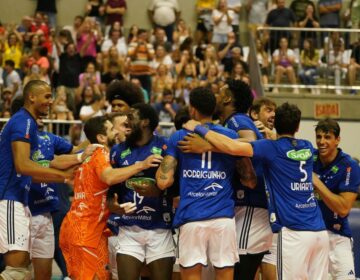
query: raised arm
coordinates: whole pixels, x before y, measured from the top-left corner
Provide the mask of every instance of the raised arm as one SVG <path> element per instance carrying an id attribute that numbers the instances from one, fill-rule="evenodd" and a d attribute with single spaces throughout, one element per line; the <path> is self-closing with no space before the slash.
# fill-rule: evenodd
<path id="1" fill-rule="evenodd" d="M 167 155 L 162 162 L 156 173 L 156 179 L 157 185 L 159 189 L 163 190 L 170 187 L 173 184 L 174 180 L 174 175 L 176 170 L 177 164 L 177 160 L 173 157 L 169 155 Z"/>

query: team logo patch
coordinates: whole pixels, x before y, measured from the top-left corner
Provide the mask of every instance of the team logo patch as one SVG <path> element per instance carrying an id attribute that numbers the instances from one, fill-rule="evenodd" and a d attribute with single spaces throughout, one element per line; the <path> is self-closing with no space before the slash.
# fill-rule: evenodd
<path id="1" fill-rule="evenodd" d="M 332 167 L 331 170 L 335 175 L 338 171 L 339 169 L 339 167 L 337 167 L 336 165 Z"/>
<path id="2" fill-rule="evenodd" d="M 159 155 L 161 155 L 162 151 L 162 149 L 157 147 L 152 147 L 151 149 L 151 153 Z"/>

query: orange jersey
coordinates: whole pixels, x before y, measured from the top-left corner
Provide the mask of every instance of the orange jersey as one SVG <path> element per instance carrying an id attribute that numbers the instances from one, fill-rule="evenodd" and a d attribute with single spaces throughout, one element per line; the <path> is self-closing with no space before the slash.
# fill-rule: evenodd
<path id="1" fill-rule="evenodd" d="M 85 160 L 84 162 L 76 172 L 74 183 L 74 198 L 70 210 L 67 214 L 63 222 L 61 230 L 62 237 L 67 239 L 70 244 L 95 248 L 97 248 L 104 230 L 105 230 L 109 212 L 106 207 L 106 196 L 109 186 L 100 180 L 101 174 L 106 168 L 111 167 L 109 160 L 109 152 L 102 148 L 97 148 L 90 158 Z"/>

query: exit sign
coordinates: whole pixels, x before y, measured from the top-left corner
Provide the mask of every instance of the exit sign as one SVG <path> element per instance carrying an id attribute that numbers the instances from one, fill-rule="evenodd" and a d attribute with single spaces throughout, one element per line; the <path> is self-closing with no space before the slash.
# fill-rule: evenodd
<path id="1" fill-rule="evenodd" d="M 340 103 L 338 102 L 315 102 L 314 113 L 314 117 L 319 119 L 327 117 L 335 118 L 339 118 L 340 116 Z"/>

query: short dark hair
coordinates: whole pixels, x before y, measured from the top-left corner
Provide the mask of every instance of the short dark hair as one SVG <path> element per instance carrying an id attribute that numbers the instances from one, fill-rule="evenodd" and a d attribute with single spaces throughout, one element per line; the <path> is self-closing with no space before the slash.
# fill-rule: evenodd
<path id="1" fill-rule="evenodd" d="M 323 120 L 320 120 L 317 124 L 315 128 L 315 132 L 317 132 L 321 131 L 325 133 L 329 133 L 332 132 L 336 138 L 340 136 L 340 127 L 337 121 L 333 119 L 329 118 L 327 118 Z"/>
<path id="2" fill-rule="evenodd" d="M 193 89 L 190 93 L 189 102 L 190 100 L 190 105 L 196 109 L 199 113 L 205 116 L 212 116 L 214 112 L 216 105 L 216 100 L 215 96 L 211 90 L 209 88 L 205 87 L 198 87 Z"/>
<path id="3" fill-rule="evenodd" d="M 13 60 L 9 59 L 5 61 L 5 65 L 8 66 L 13 67 L 11 68 L 15 68 L 15 64 Z"/>
<path id="4" fill-rule="evenodd" d="M 233 104 L 237 113 L 247 113 L 249 110 L 252 104 L 253 100 L 253 95 L 250 86 L 246 83 L 240 80 L 228 79 L 230 80 L 227 80 L 228 89 L 231 93 L 233 98 Z"/>
<path id="5" fill-rule="evenodd" d="M 138 103 L 134 105 L 133 104 L 132 108 L 138 111 L 139 116 L 141 120 L 149 119 L 149 124 L 151 131 L 154 131 L 156 127 L 157 127 L 159 122 L 159 118 L 157 113 L 156 111 L 151 105 L 143 103 Z"/>
<path id="6" fill-rule="evenodd" d="M 106 134 L 106 129 L 105 124 L 108 119 L 106 116 L 97 116 L 99 117 L 95 117 L 91 118 L 85 122 L 84 128 L 84 132 L 87 138 L 90 142 L 91 144 L 98 143 L 97 136 L 99 134 L 107 135 Z"/>
<path id="7" fill-rule="evenodd" d="M 254 100 L 252 106 L 250 108 L 250 112 L 254 112 L 259 113 L 262 106 L 274 107 L 272 108 L 276 109 L 276 103 L 272 100 L 266 97 L 259 97 Z"/>
<path id="8" fill-rule="evenodd" d="M 189 112 L 189 108 L 186 106 L 184 106 L 177 112 L 174 119 L 174 123 L 176 130 L 178 130 L 182 129 L 183 124 L 184 124 L 191 119 Z"/>
<path id="9" fill-rule="evenodd" d="M 50 87 L 50 86 L 47 82 L 40 80 L 32 80 L 27 83 L 24 88 L 23 91 L 24 102 L 27 101 L 28 98 L 30 93 L 31 92 L 35 90 L 40 87 Z"/>
<path id="10" fill-rule="evenodd" d="M 108 86 L 107 88 L 106 95 L 110 103 L 114 100 L 118 99 L 122 100 L 127 103 L 130 107 L 135 104 L 138 103 L 144 103 L 144 97 L 142 92 L 140 88 L 128 81 L 122 80 L 121 81 L 117 80 L 113 80 Z"/>
<path id="11" fill-rule="evenodd" d="M 23 106 L 24 105 L 24 101 L 23 97 L 20 96 L 16 98 L 12 101 L 10 109 L 10 114 L 11 116 L 18 112 Z"/>
<path id="12" fill-rule="evenodd" d="M 297 130 L 299 126 L 301 118 L 301 111 L 296 105 L 287 103 L 284 103 L 276 109 L 275 114 L 274 126 L 276 130 L 279 135 L 287 134 L 294 135 Z"/>

